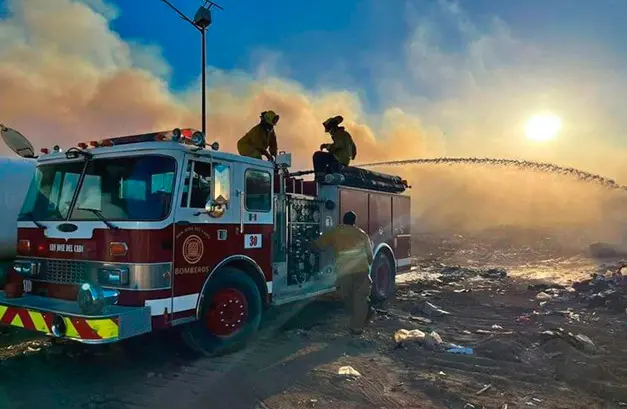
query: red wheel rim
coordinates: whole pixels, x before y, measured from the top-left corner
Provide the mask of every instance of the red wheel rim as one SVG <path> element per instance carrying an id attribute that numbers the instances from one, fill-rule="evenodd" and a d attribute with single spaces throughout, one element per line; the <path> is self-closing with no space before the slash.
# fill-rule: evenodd
<path id="1" fill-rule="evenodd" d="M 388 291 L 389 283 L 389 277 L 390 273 L 389 268 L 389 263 L 385 260 L 377 267 L 376 275 L 377 289 L 380 295 L 386 295 Z"/>
<path id="2" fill-rule="evenodd" d="M 206 317 L 206 324 L 211 333 L 217 336 L 228 336 L 236 332 L 243 326 L 247 319 L 248 315 L 248 307 L 247 300 L 244 294 L 235 288 L 220 289 L 213 297 L 208 306 Z"/>

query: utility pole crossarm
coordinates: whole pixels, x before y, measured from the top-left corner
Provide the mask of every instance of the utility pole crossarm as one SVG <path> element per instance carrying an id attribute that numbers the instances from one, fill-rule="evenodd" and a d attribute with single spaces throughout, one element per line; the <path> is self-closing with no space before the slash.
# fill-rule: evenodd
<path id="1" fill-rule="evenodd" d="M 167 0 L 160 0 L 167 5 L 183 19 L 190 23 L 193 27 L 202 32 L 204 30 L 203 29 L 197 26 L 194 22 L 194 21 L 189 18 L 184 14 L 170 2 Z"/>

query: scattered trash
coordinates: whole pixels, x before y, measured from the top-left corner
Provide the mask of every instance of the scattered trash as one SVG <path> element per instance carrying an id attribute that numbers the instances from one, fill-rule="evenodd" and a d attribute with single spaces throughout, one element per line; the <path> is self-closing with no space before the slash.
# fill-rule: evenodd
<path id="1" fill-rule="evenodd" d="M 425 301 L 421 306 L 421 310 L 425 315 L 435 317 L 446 315 L 450 315 L 450 313 L 433 304 L 429 302 Z"/>
<path id="2" fill-rule="evenodd" d="M 433 321 L 427 318 L 416 316 L 412 316 L 409 318 L 413 321 L 416 321 L 421 323 L 424 324 L 431 324 L 432 322 Z"/>
<path id="3" fill-rule="evenodd" d="M 490 384 L 486 385 L 483 388 L 476 392 L 476 395 L 480 395 L 490 389 L 493 386 Z"/>
<path id="4" fill-rule="evenodd" d="M 356 378 L 361 377 L 361 374 L 351 366 L 343 366 L 338 369 L 338 375 L 342 375 L 343 376 Z"/>
<path id="5" fill-rule="evenodd" d="M 473 349 L 469 347 L 456 346 L 446 350 L 446 352 L 456 354 L 471 355 L 475 354 L 474 353 Z"/>
<path id="6" fill-rule="evenodd" d="M 541 283 L 539 284 L 529 285 L 528 288 L 529 291 L 533 291 L 542 292 L 551 289 L 555 289 L 564 290 L 566 287 L 562 285 L 554 283 L 549 284 L 545 283 Z"/>
<path id="7" fill-rule="evenodd" d="M 464 409 L 475 409 L 475 406 L 469 403 L 466 403 L 464 407 Z"/>
<path id="8" fill-rule="evenodd" d="M 565 340 L 576 348 L 583 351 L 587 353 L 594 354 L 597 350 L 597 348 L 593 341 L 588 337 L 582 334 L 575 335 L 570 332 L 565 332 L 562 328 L 554 330 L 544 331 L 540 334 L 548 338 L 559 338 Z"/>
<path id="9" fill-rule="evenodd" d="M 507 277 L 507 272 L 505 269 L 499 268 L 492 268 L 480 273 L 480 277 L 487 278 L 503 278 Z"/>
<path id="10" fill-rule="evenodd" d="M 539 292 L 536 296 L 535 298 L 538 300 L 545 301 L 547 301 L 553 298 L 551 295 L 545 292 Z"/>
<path id="11" fill-rule="evenodd" d="M 446 376 L 446 373 L 442 371 L 439 371 L 438 375 L 442 376 Z"/>
<path id="12" fill-rule="evenodd" d="M 417 341 L 421 342 L 425 339 L 426 335 L 424 332 L 417 329 L 411 330 L 401 329 L 396 331 L 394 335 L 394 339 L 397 344 L 401 344 L 408 341 Z"/>
<path id="13" fill-rule="evenodd" d="M 37 352 L 41 351 L 41 348 L 36 348 L 29 346 L 28 345 L 27 350 L 30 352 Z"/>
<path id="14" fill-rule="evenodd" d="M 528 314 L 524 314 L 516 318 L 516 320 L 517 322 L 527 324 L 531 322 L 531 319 L 529 315 Z"/>
<path id="15" fill-rule="evenodd" d="M 494 331 L 478 329 L 476 332 L 477 334 L 490 335 L 511 335 L 515 332 L 511 331 Z"/>
<path id="16" fill-rule="evenodd" d="M 582 334 L 577 334 L 574 338 L 577 342 L 577 347 L 582 350 L 589 353 L 595 353 L 597 349 L 596 346 L 592 340 L 588 337 Z"/>
<path id="17" fill-rule="evenodd" d="M 502 405 L 501 408 L 502 409 L 508 409 L 508 404 L 506 403 Z"/>
<path id="18" fill-rule="evenodd" d="M 424 347 L 430 350 L 433 350 L 437 348 L 443 344 L 443 341 L 439 334 L 435 332 L 431 332 L 424 337 Z"/>
<path id="19" fill-rule="evenodd" d="M 503 327 L 499 325 L 495 324 L 493 326 L 492 324 L 492 329 L 501 330 L 503 329 Z"/>

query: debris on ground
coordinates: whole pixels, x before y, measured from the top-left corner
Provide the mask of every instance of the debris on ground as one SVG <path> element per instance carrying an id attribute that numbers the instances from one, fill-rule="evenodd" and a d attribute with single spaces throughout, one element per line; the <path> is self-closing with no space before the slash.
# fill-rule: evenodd
<path id="1" fill-rule="evenodd" d="M 474 353 L 473 349 L 468 347 L 459 346 L 455 346 L 446 350 L 446 352 L 456 354 L 469 355 L 473 355 Z"/>
<path id="2" fill-rule="evenodd" d="M 553 297 L 549 294 L 545 292 L 539 292 L 536 296 L 535 298 L 540 301 L 547 301 L 552 299 Z"/>
<path id="3" fill-rule="evenodd" d="M 409 342 L 413 341 L 420 342 L 424 341 L 426 334 L 418 329 L 411 330 L 401 329 L 394 334 L 394 339 L 397 344 L 401 344 L 405 342 Z"/>
<path id="4" fill-rule="evenodd" d="M 476 395 L 480 395 L 482 394 L 491 388 L 493 386 L 490 384 L 486 385 L 483 388 L 476 392 Z"/>
<path id="5" fill-rule="evenodd" d="M 501 279 L 507 277 L 507 272 L 505 269 L 499 268 L 491 268 L 480 273 L 480 276 L 484 278 L 499 279 Z"/>
<path id="6" fill-rule="evenodd" d="M 622 262 L 613 266 L 602 265 L 600 271 L 592 274 L 590 279 L 582 280 L 574 283 L 573 288 L 579 298 L 587 303 L 587 307 L 591 309 L 603 307 L 615 312 L 623 312 L 627 307 L 627 277 L 623 273 L 623 269 L 626 264 Z"/>
<path id="7" fill-rule="evenodd" d="M 593 341 L 588 337 L 582 334 L 574 334 L 570 332 L 567 332 L 560 328 L 559 329 L 543 331 L 541 334 L 546 339 L 561 339 L 567 342 L 576 348 L 584 352 L 592 354 L 596 353 L 597 348 Z"/>
<path id="8" fill-rule="evenodd" d="M 438 349 L 442 346 L 444 342 L 441 337 L 437 332 L 431 332 L 424 337 L 424 347 L 429 350 L 434 350 Z"/>
<path id="9" fill-rule="evenodd" d="M 362 376 L 359 372 L 352 367 L 350 366 L 343 366 L 338 369 L 338 375 L 345 376 L 349 378 L 357 378 Z"/>
<path id="10" fill-rule="evenodd" d="M 420 322 L 418 323 L 427 324 L 431 324 L 432 322 L 433 321 L 427 318 L 416 316 L 410 316 L 410 320 Z"/>
<path id="11" fill-rule="evenodd" d="M 542 292 L 551 289 L 555 289 L 562 290 L 566 289 L 566 287 L 560 284 L 554 283 L 540 283 L 538 284 L 529 285 L 527 290 L 531 291 Z"/>
<path id="12" fill-rule="evenodd" d="M 233 401 L 242 407 L 276 408 L 319 407 L 378 409 L 382 407 L 422 407 L 430 397 L 433 407 L 510 409 L 515 407 L 535 409 L 623 407 L 627 401 L 627 373 L 615 369 L 627 367 L 623 340 L 627 334 L 626 315 L 607 310 L 623 296 L 626 271 L 617 263 L 598 266 L 598 261 L 587 262 L 543 252 L 540 261 L 528 261 L 534 247 L 528 239 L 519 247 L 503 245 L 499 235 L 499 248 L 495 251 L 478 246 L 469 251 L 453 248 L 449 256 L 432 256 L 437 261 L 419 261 L 419 270 L 397 276 L 397 296 L 387 302 L 378 319 L 366 328 L 358 343 L 344 334 L 347 317 L 338 303 L 311 301 L 296 315 L 291 307 L 285 307 L 285 313 L 294 318 L 274 336 L 250 344 L 244 351 L 216 359 L 199 358 L 195 355 L 162 354 L 164 349 L 179 352 L 180 344 L 178 336 L 164 347 L 155 334 L 117 350 L 106 349 L 102 354 L 82 351 L 77 345 L 35 345 L 32 339 L 9 342 L 13 335 L 0 336 L 0 368 L 3 374 L 0 400 L 14 407 L 36 407 L 46 395 L 51 409 L 105 407 L 88 396 L 112 391 L 132 407 L 197 407 L 234 408 Z M 433 279 L 448 266 L 439 263 L 466 265 L 457 270 L 449 267 L 450 278 Z M 499 273 L 481 274 L 499 262 L 506 268 L 506 279 Z M 535 298 L 540 291 L 550 296 L 543 308 Z M 589 297 L 599 303 L 599 309 L 588 310 Z M 72 396 L 72 404 L 56 396 Z M 22 353 L 40 347 L 43 353 Z M 426 315 L 430 303 L 435 314 Z M 507 262 L 518 256 L 522 263 Z M 393 348 L 391 338 L 403 349 Z M 206 380 L 198 375 L 216 374 Z M 79 354 L 85 359 L 66 359 Z M 451 314 L 437 314 L 438 308 Z M 214 399 L 222 395 L 224 404 Z M 571 284 L 583 280 L 585 284 Z"/>
<path id="13" fill-rule="evenodd" d="M 439 271 L 440 276 L 437 279 L 444 283 L 452 283 L 476 277 L 480 277 L 486 279 L 502 279 L 507 277 L 507 271 L 502 268 L 474 268 L 458 266 L 443 266 Z"/>
<path id="14" fill-rule="evenodd" d="M 423 313 L 428 316 L 433 317 L 438 317 L 446 315 L 450 315 L 450 313 L 449 312 L 442 309 L 438 306 L 427 301 L 425 301 L 421 306 L 420 308 L 422 313 Z"/>

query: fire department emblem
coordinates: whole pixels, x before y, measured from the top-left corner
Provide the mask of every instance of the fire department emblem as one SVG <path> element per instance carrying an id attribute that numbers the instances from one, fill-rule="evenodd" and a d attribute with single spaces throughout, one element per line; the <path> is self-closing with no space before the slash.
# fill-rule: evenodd
<path id="1" fill-rule="evenodd" d="M 204 251 L 204 246 L 202 240 L 199 236 L 195 235 L 190 235 L 184 240 L 183 245 L 183 256 L 186 262 L 190 264 L 195 264 L 200 261 L 203 255 Z"/>

